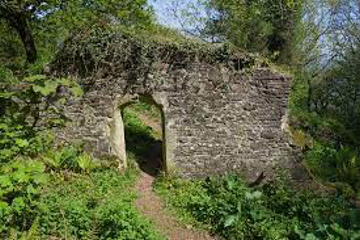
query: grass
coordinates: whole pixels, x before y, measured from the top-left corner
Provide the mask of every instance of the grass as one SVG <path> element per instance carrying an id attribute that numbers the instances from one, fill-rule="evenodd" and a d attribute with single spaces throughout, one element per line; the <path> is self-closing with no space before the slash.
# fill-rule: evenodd
<path id="1" fill-rule="evenodd" d="M 162 133 L 158 133 L 141 121 L 140 117 L 139 117 L 137 112 L 130 108 L 126 109 L 124 113 L 125 131 L 125 137 L 127 150 L 132 153 L 138 158 L 145 158 L 148 156 L 150 148 L 158 141 L 162 139 L 161 134 Z"/>
<path id="2" fill-rule="evenodd" d="M 156 192 L 166 200 L 168 206 L 180 216 L 183 220 L 205 228 L 214 233 L 221 236 L 225 239 L 235 240 L 244 239 L 360 239 L 360 212 L 354 208 L 347 200 L 340 196 L 322 196 L 313 192 L 295 190 L 285 185 L 287 181 L 281 180 L 256 188 L 250 188 L 239 178 L 235 176 L 229 176 L 220 178 L 209 178 L 205 180 L 187 180 L 175 178 L 164 178 L 157 181 L 155 186 Z"/>
<path id="3" fill-rule="evenodd" d="M 161 120 L 160 115 L 160 111 L 154 106 L 141 101 L 137 103 L 127 107 L 124 110 L 124 119 L 125 137 L 127 152 L 129 152 L 128 157 L 132 155 L 141 170 L 153 176 L 157 176 L 163 167 L 162 156 L 162 133 L 159 127 Z M 149 126 L 143 120 L 150 122 Z"/>
<path id="4" fill-rule="evenodd" d="M 134 202 L 136 195 L 132 188 L 137 175 L 133 168 L 122 174 L 113 169 L 99 169 L 87 175 L 65 173 L 53 176 L 51 183 L 44 189 L 39 206 L 39 230 L 42 236 L 47 237 L 57 237 L 63 239 L 152 239 L 163 239 L 153 228 L 150 222 L 140 216 L 140 215 L 134 207 Z"/>
<path id="5" fill-rule="evenodd" d="M 54 151 L 50 145 L 45 149 L 42 144 L 38 147 L 30 141 L 18 140 L 19 144 L 27 143 L 26 147 L 30 149 L 36 147 L 39 154 L 30 157 L 26 156 L 19 156 L 15 159 L 9 160 L 0 166 L 0 239 L 64 239 L 68 240 L 77 239 L 112 239 L 135 240 L 139 239 L 156 240 L 165 239 L 154 228 L 151 222 L 141 216 L 133 204 L 138 194 L 132 189 L 140 171 L 135 163 L 141 156 L 145 157 L 148 152 L 148 147 L 156 141 L 152 129 L 145 125 L 138 116 L 136 111 L 130 109 L 125 113 L 129 168 L 124 172 L 120 172 L 117 168 L 116 161 L 95 159 L 83 151 L 82 143 L 75 143 Z M 151 108 L 144 107 L 152 112 Z"/>
<path id="6" fill-rule="evenodd" d="M 138 114 L 143 114 L 158 123 L 161 124 L 161 112 L 159 109 L 159 108 L 152 104 L 149 104 L 145 101 L 140 99 L 139 101 L 129 107 L 132 110 Z"/>
<path id="7" fill-rule="evenodd" d="M 64 149 L 62 154 L 53 155 L 59 157 L 63 163 L 66 159 L 66 164 L 52 165 L 43 164 L 39 159 L 20 161 L 5 166 L 1 169 L 0 188 L 0 208 L 1 222 L 0 235 L 3 239 L 23 239 L 27 240 L 38 239 L 65 239 L 69 240 L 76 239 L 118 239 L 135 240 L 139 239 L 156 240 L 165 239 L 154 228 L 150 221 L 142 217 L 134 206 L 134 202 L 137 196 L 133 186 L 138 176 L 138 169 L 130 168 L 125 172 L 121 172 L 107 164 L 98 165 L 84 171 L 78 167 L 84 155 Z M 70 160 L 74 162 L 71 168 L 65 168 Z"/>
<path id="8" fill-rule="evenodd" d="M 112 165 L 117 165 L 107 161 L 96 161 L 82 151 L 80 147 L 69 146 L 55 152 L 44 153 L 36 159 L 21 158 L 0 167 L 0 235 L 2 239 L 64 239 L 68 240 L 77 239 L 121 239 L 134 240 L 141 239 L 156 240 L 165 239 L 153 227 L 150 221 L 142 217 L 135 207 L 134 202 L 137 196 L 133 186 L 138 176 L 139 171 L 131 161 L 128 168 L 125 172 L 121 172 Z"/>
<path id="9" fill-rule="evenodd" d="M 40 210 L 39 225 L 42 235 L 49 237 L 54 236 L 66 239 L 143 239 L 155 240 L 164 238 L 157 232 L 156 232 L 149 221 L 140 216 L 139 212 L 134 207 L 134 201 L 136 197 L 133 187 L 139 171 L 134 163 L 141 157 L 146 157 L 149 149 L 156 139 L 154 135 L 154 131 L 143 123 L 137 115 L 141 112 L 155 118 L 157 113 L 153 106 L 151 106 L 141 103 L 133 105 L 125 110 L 125 127 L 127 144 L 128 158 L 130 168 L 124 173 L 120 173 L 116 170 L 112 168 L 98 168 L 88 174 L 78 174 L 64 171 L 62 174 L 53 175 L 52 183 L 45 188 L 40 203 Z"/>

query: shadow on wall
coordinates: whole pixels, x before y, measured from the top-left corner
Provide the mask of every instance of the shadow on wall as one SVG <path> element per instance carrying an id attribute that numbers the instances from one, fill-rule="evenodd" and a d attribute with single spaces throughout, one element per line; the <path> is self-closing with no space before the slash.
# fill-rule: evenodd
<path id="1" fill-rule="evenodd" d="M 163 160 L 162 147 L 163 141 L 158 139 L 163 137 L 155 136 L 160 134 L 152 127 L 148 126 L 141 116 L 146 116 L 143 112 L 135 111 L 133 106 L 125 108 L 122 113 L 124 121 L 126 151 L 130 153 L 134 154 L 136 162 L 137 162 L 140 169 L 146 173 L 152 176 L 157 176 L 164 168 L 163 164 Z M 161 125 L 162 124 L 158 123 L 160 128 L 161 130 Z M 135 107 L 137 107 L 135 102 Z M 159 121 L 161 122 L 161 118 Z"/>

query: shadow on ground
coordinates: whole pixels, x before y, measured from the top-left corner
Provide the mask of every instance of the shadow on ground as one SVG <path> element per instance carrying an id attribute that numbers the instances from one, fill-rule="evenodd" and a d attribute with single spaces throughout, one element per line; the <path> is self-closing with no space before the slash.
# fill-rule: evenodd
<path id="1" fill-rule="evenodd" d="M 154 138 L 151 133 L 152 130 L 151 127 L 143 128 L 129 123 L 125 125 L 125 138 L 127 151 L 128 151 L 134 154 L 137 162 L 141 170 L 150 175 L 155 177 L 161 172 L 162 168 L 162 141 Z"/>

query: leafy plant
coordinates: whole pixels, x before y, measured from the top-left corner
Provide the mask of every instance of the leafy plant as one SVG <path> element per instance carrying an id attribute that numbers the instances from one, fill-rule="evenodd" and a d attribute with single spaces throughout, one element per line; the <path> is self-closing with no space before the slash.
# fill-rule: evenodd
<path id="1" fill-rule="evenodd" d="M 39 162 L 28 159 L 20 159 L 4 165 L 0 168 L 0 233 L 4 234 L 9 232 L 11 229 L 15 229 L 19 231 L 27 231 L 31 226 L 37 214 L 38 205 L 38 201 L 40 197 L 42 187 L 48 181 L 48 175 L 45 174 L 43 165 Z"/>
<path id="2" fill-rule="evenodd" d="M 348 183 L 355 188 L 360 178 L 360 158 L 358 158 L 356 152 L 352 149 L 348 147 L 344 147 L 342 146 L 337 152 L 335 155 L 333 160 L 335 165 L 336 165 L 335 170 L 336 168 L 336 174 L 338 177 L 339 181 L 346 182 Z"/>
<path id="3" fill-rule="evenodd" d="M 280 179 L 256 189 L 250 188 L 237 177 L 226 177 L 222 178 L 213 178 L 202 180 L 163 179 L 156 182 L 156 189 L 167 201 L 170 206 L 178 211 L 181 216 L 188 221 L 196 222 L 225 238 L 233 240 L 242 239 L 309 239 L 337 239 L 339 232 L 345 233 L 345 238 L 338 239 L 357 239 L 360 229 L 357 219 L 351 217 L 355 210 L 342 197 L 323 196 L 307 191 L 301 191 L 289 188 L 285 181 Z M 332 228 L 336 226 L 336 231 Z"/>
<path id="4" fill-rule="evenodd" d="M 97 222 L 97 230 L 100 234 L 99 239 L 103 240 L 110 239 L 126 239 L 131 240 L 144 239 L 148 240 L 153 239 L 159 239 L 158 234 L 153 231 L 149 226 L 149 221 L 142 219 L 131 205 L 114 196 L 116 198 L 110 198 L 106 201 L 102 207 L 96 209 L 95 217 Z"/>
<path id="5" fill-rule="evenodd" d="M 51 78 L 41 75 L 35 75 L 21 79 L 21 83 L 15 84 L 9 84 L 1 86 L 0 100 L 2 104 L 0 108 L 0 162 L 5 162 L 20 154 L 34 157 L 39 153 L 45 151 L 50 144 L 52 139 L 48 131 L 51 128 L 63 125 L 67 119 L 62 113 L 62 109 L 58 107 L 58 103 L 64 101 L 72 96 L 78 96 L 82 94 L 81 88 L 75 83 L 67 79 L 57 79 Z M 62 89 L 67 89 L 73 94 L 60 94 Z"/>
<path id="6" fill-rule="evenodd" d="M 53 141 L 53 137 L 50 130 L 54 127 L 63 125 L 66 120 L 58 104 L 73 96 L 78 96 L 82 94 L 81 88 L 75 83 L 67 79 L 48 78 L 42 75 L 34 75 L 29 77 L 19 78 L 0 86 L 1 90 L 0 97 L 1 104 L 0 109 L 0 161 L 2 165 L 0 169 L 0 235 L 5 238 L 12 236 L 17 239 L 19 235 L 23 239 L 36 238 L 37 220 L 41 191 L 49 176 L 44 173 L 45 168 L 43 164 L 35 159 L 44 152 L 48 152 Z M 70 167 L 77 166 L 76 158 L 79 154 L 75 150 L 66 149 L 60 153 L 58 152 L 43 157 L 44 161 L 54 169 L 61 165 Z M 74 158 L 75 164 L 71 165 Z"/>
<path id="7" fill-rule="evenodd" d="M 84 153 L 77 158 L 77 162 L 79 166 L 83 172 L 88 172 L 98 167 L 98 164 L 95 163 L 93 159 L 89 154 L 85 153 Z"/>
<path id="8" fill-rule="evenodd" d="M 307 152 L 306 161 L 311 170 L 316 176 L 333 183 L 337 182 L 341 182 L 350 185 L 356 191 L 359 183 L 360 175 L 360 159 L 354 150 L 348 147 L 340 147 L 340 149 L 336 149 L 316 142 L 313 149 Z"/>
<path id="9" fill-rule="evenodd" d="M 88 173 L 96 168 L 101 166 L 88 154 L 84 152 L 81 146 L 76 146 L 70 145 L 72 146 L 66 146 L 56 151 L 50 150 L 43 154 L 41 157 L 42 160 L 48 168 L 49 170 L 54 171 L 60 172 L 62 170 L 69 170 L 75 172 L 83 172 Z"/>
<path id="10" fill-rule="evenodd" d="M 63 159 L 62 158 L 62 154 L 61 154 L 58 152 L 51 152 L 53 151 L 46 153 L 41 156 L 41 158 L 45 165 L 52 170 L 59 170 L 61 167 Z"/>
<path id="11" fill-rule="evenodd" d="M 125 174 L 120 174 L 114 169 L 98 169 L 86 175 L 72 175 L 64 185 L 62 178 L 54 178 L 52 183 L 46 188 L 41 199 L 40 210 L 39 227 L 43 237 L 50 236 L 67 239 L 155 239 L 163 239 L 152 228 L 149 222 L 140 217 L 139 213 L 134 209 L 133 202 L 136 196 L 130 188 L 136 178 L 136 174 L 130 168 Z"/>

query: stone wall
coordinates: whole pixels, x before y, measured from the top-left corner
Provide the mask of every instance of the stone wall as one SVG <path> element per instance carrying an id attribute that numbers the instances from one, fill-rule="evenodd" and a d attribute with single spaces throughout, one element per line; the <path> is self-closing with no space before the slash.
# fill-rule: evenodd
<path id="1" fill-rule="evenodd" d="M 86 150 L 97 156 L 114 155 L 118 157 L 124 166 L 126 165 L 124 131 L 121 115 L 121 107 L 140 95 L 153 99 L 163 111 L 165 132 L 164 140 L 165 144 L 165 159 L 167 168 L 175 167 L 181 171 L 184 176 L 205 176 L 211 174 L 221 174 L 233 172 L 240 172 L 251 178 L 264 172 L 268 175 L 272 175 L 274 167 L 281 166 L 289 168 L 293 167 L 292 149 L 282 128 L 282 123 L 286 115 L 291 78 L 274 72 L 269 69 L 256 69 L 249 72 L 230 72 L 225 68 L 212 66 L 204 64 L 198 64 L 174 71 L 169 69 L 169 65 L 163 64 L 157 75 L 151 76 L 155 80 L 146 82 L 142 81 L 133 82 L 130 87 L 125 79 L 97 79 L 93 85 L 87 87 L 84 96 L 80 99 L 69 102 L 65 110 L 67 117 L 72 120 L 68 127 L 58 133 L 58 138 L 69 140 L 80 139 L 84 141 Z"/>
<path id="2" fill-rule="evenodd" d="M 86 150 L 98 157 L 105 156 L 117 156 L 122 166 L 126 166 L 124 131 L 121 109 L 135 98 L 143 96 L 152 101 L 162 110 L 163 116 L 165 171 L 175 167 L 184 176 L 190 177 L 239 172 L 252 179 L 264 172 L 267 177 L 271 177 L 277 167 L 296 170 L 296 162 L 294 158 L 294 151 L 290 145 L 284 127 L 291 83 L 291 78 L 261 65 L 250 64 L 256 60 L 228 55 L 229 50 L 221 51 L 215 50 L 208 54 L 202 51 L 198 58 L 194 51 L 190 53 L 191 62 L 185 51 L 179 50 L 179 44 L 161 46 L 159 58 L 133 61 L 132 57 L 147 51 L 145 57 L 158 55 L 150 50 L 156 49 L 158 45 L 147 45 L 147 50 L 136 41 L 132 46 L 128 37 L 124 40 L 116 34 L 103 37 L 96 36 L 100 39 L 109 38 L 113 44 L 104 40 L 102 45 L 97 43 L 95 48 L 88 47 L 95 40 L 84 41 L 80 35 L 75 42 L 71 42 L 69 50 L 64 50 L 52 66 L 52 74 L 76 77 L 83 86 L 85 94 L 82 98 L 71 101 L 65 107 L 65 113 L 71 121 L 68 127 L 58 132 L 58 139 L 68 141 L 79 139 L 84 141 Z M 125 49 L 129 49 L 130 55 L 118 54 Z M 71 46 L 82 46 L 83 50 L 72 50 Z M 219 58 L 218 53 L 225 52 L 225 57 Z M 191 48 L 195 44 L 189 43 L 184 49 Z"/>

